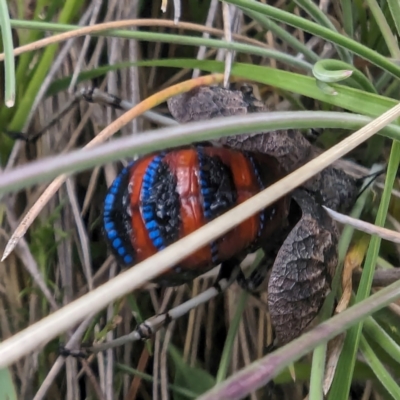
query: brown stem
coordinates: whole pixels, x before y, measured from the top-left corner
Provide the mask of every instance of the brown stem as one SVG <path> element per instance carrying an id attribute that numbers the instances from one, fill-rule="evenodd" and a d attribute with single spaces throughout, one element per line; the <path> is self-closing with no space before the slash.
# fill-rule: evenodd
<path id="1" fill-rule="evenodd" d="M 377 287 L 383 287 L 387 286 L 396 281 L 400 279 L 400 268 L 394 268 L 396 269 L 384 270 L 377 270 L 374 274 L 372 286 Z M 362 272 L 361 270 L 353 271 L 353 285 L 359 286 L 358 285 L 360 281 Z"/>

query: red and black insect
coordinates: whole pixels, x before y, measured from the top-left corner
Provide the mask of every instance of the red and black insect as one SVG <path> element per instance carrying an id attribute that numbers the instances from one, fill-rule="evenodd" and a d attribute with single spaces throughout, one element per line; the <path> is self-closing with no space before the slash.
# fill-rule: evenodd
<path id="1" fill-rule="evenodd" d="M 283 173 L 277 161 L 268 155 L 247 153 L 225 148 L 208 146 L 193 146 L 163 152 L 145 157 L 128 165 L 119 175 L 111 186 L 105 199 L 103 222 L 106 237 L 114 254 L 121 264 L 128 266 L 147 258 L 183 237 L 191 233 L 228 210 L 253 196 L 279 179 Z M 174 285 L 186 282 L 224 261 L 243 258 L 247 253 L 260 247 L 276 230 L 281 229 L 287 216 L 289 198 L 285 198 L 252 217 L 207 246 L 199 250 L 170 271 L 156 280 L 167 285 Z"/>
<path id="2" fill-rule="evenodd" d="M 220 140 L 217 147 L 209 145 L 199 145 L 167 151 L 147 156 L 128 165 L 114 181 L 105 199 L 103 223 L 107 240 L 120 265 L 130 266 L 147 258 L 249 198 L 314 157 L 318 152 L 297 129 L 228 137 Z M 336 268 L 339 232 L 335 223 L 321 206 L 325 205 L 336 210 L 345 210 L 352 206 L 357 196 L 361 181 L 350 176 L 342 169 L 331 166 L 320 172 L 292 193 L 246 221 L 189 257 L 174 268 L 156 279 L 158 283 L 171 286 L 187 282 L 218 264 L 222 264 L 220 277 L 226 277 L 249 252 L 262 248 L 265 254 L 264 261 L 255 276 L 262 279 L 269 271 L 268 292 L 268 303 L 271 320 L 278 343 L 283 344 L 298 336 L 317 315 L 327 294 Z M 173 117 L 180 123 L 267 110 L 248 90 L 237 91 L 205 87 L 170 99 L 168 104 Z"/>

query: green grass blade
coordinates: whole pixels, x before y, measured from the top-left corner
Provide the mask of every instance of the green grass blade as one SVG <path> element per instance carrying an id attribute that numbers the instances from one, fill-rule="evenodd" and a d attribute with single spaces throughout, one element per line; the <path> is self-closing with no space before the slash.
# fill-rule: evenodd
<path id="1" fill-rule="evenodd" d="M 23 129 L 26 119 L 29 114 L 36 96 L 43 82 L 52 63 L 58 47 L 57 45 L 51 45 L 46 48 L 29 83 L 23 96 L 20 101 L 17 109 L 8 127 L 9 130 L 20 131 Z M 79 0 L 66 0 L 59 17 L 60 24 L 61 23 L 69 22 L 78 11 L 82 5 Z"/>
<path id="2" fill-rule="evenodd" d="M 326 354 L 327 350 L 327 344 L 325 343 L 319 346 L 314 350 L 312 360 L 312 368 L 311 372 L 310 381 L 309 400 L 324 400 L 323 385 L 323 381 L 325 373 Z"/>
<path id="3" fill-rule="evenodd" d="M 388 6 L 395 24 L 398 36 L 399 34 L 400 36 L 400 0 L 387 0 Z"/>
<path id="4" fill-rule="evenodd" d="M 242 291 L 239 297 L 236 310 L 233 318 L 230 324 L 227 336 L 226 338 L 216 379 L 216 383 L 220 383 L 226 378 L 228 371 L 232 355 L 232 350 L 234 343 L 234 341 L 238 333 L 240 323 L 242 319 L 242 315 L 246 306 L 248 297 L 248 293 Z"/>
<path id="5" fill-rule="evenodd" d="M 366 0 L 372 13 L 386 43 L 391 54 L 395 58 L 400 59 L 400 53 L 396 38 L 393 34 L 391 29 L 377 1 L 375 0 Z"/>
<path id="6" fill-rule="evenodd" d="M 249 9 L 264 14 L 271 18 L 295 27 L 299 28 L 316 36 L 318 36 L 328 41 L 341 46 L 345 48 L 376 65 L 389 72 L 395 76 L 400 78 L 400 67 L 380 54 L 356 41 L 324 27 L 288 12 L 279 9 L 265 4 L 250 0 L 226 0 L 227 3 L 234 4 L 244 9 Z"/>
<path id="7" fill-rule="evenodd" d="M 335 32 L 337 32 L 336 28 L 329 18 L 313 1 L 309 0 L 293 0 L 296 4 L 310 15 L 316 22 L 325 27 Z M 351 53 L 340 47 L 336 46 L 339 55 L 342 60 L 347 63 L 352 63 L 352 58 Z"/>
<path id="8" fill-rule="evenodd" d="M 359 25 L 360 33 L 360 42 L 364 44 L 367 43 L 368 33 L 368 23 L 367 14 L 366 10 L 364 6 L 364 0 L 354 0 L 354 16 L 355 14 L 354 22 L 355 26 Z M 349 1 L 343 0 L 344 3 Z"/>
<path id="9" fill-rule="evenodd" d="M 337 368 L 336 373 L 329 396 L 329 400 L 347 400 L 352 380 L 356 356 L 361 338 L 362 325 L 360 322 L 350 330 L 347 334 Z M 378 226 L 384 226 L 393 186 L 400 160 L 400 142 L 394 141 L 393 143 L 387 171 L 385 186 L 375 223 Z M 373 275 L 380 246 L 381 239 L 376 236 L 372 236 L 369 248 L 368 249 L 364 266 L 364 270 L 357 293 L 356 298 L 357 303 L 367 298 L 370 293 Z"/>
<path id="10" fill-rule="evenodd" d="M 115 30 L 109 30 L 102 32 L 97 32 L 94 36 L 105 36 L 139 40 L 151 42 L 158 42 L 194 46 L 204 46 L 212 48 L 220 48 L 232 50 L 248 54 L 258 55 L 264 57 L 273 58 L 285 64 L 301 70 L 311 71 L 312 67 L 310 63 L 306 62 L 288 54 L 279 51 L 256 46 L 245 43 L 227 42 L 224 40 L 191 36 L 143 31 Z M 80 28 L 74 25 L 50 23 L 31 21 L 10 20 L 13 28 L 34 29 L 47 30 L 55 32 L 63 32 L 72 31 Z"/>
<path id="11" fill-rule="evenodd" d="M 141 155 L 167 148 L 184 145 L 198 141 L 210 140 L 215 138 L 249 132 L 255 132 L 282 129 L 297 129 L 337 127 L 354 130 L 363 126 L 372 120 L 365 117 L 344 113 L 310 112 L 302 111 L 298 112 L 284 112 L 262 113 L 218 119 L 169 128 L 147 131 L 146 135 L 142 135 L 120 138 L 108 143 L 83 151 L 79 150 L 32 162 L 28 165 L 3 173 L 0 182 L 0 194 L 15 191 L 24 187 L 28 187 L 55 177 L 62 173 L 69 173 L 76 172 L 123 158 L 130 157 L 134 154 Z M 399 127 L 385 127 L 385 132 L 392 132 L 393 137 L 399 138 Z"/>
<path id="12" fill-rule="evenodd" d="M 343 26 L 346 33 L 350 38 L 353 38 L 354 32 L 353 10 L 353 6 L 351 1 L 345 0 L 341 0 L 341 5 L 343 20 Z"/>
<path id="13" fill-rule="evenodd" d="M 231 75 L 270 85 L 277 88 L 309 97 L 346 109 L 350 111 L 366 115 L 377 116 L 381 114 L 398 103 L 395 100 L 342 85 L 336 84 L 331 84 L 339 94 L 335 96 L 325 94 L 318 88 L 315 78 L 267 67 L 241 63 L 236 63 L 232 65 Z M 205 71 L 214 72 L 223 72 L 224 68 L 224 64 L 220 62 L 204 60 L 178 59 L 180 60 L 157 60 L 151 61 L 148 65 L 169 66 L 183 68 L 198 68 Z M 144 62 L 139 65 L 146 65 Z"/>
<path id="14" fill-rule="evenodd" d="M 115 365 L 118 370 L 130 375 L 139 377 L 145 381 L 149 382 L 153 382 L 153 375 L 148 374 L 144 373 L 144 372 L 121 363 L 118 363 Z M 190 390 L 185 389 L 173 384 L 169 383 L 168 386 L 169 389 L 177 394 L 184 396 L 189 399 L 198 397 L 199 394 L 194 392 Z"/>
<path id="15" fill-rule="evenodd" d="M 339 60 L 329 59 L 323 59 L 314 64 L 313 72 L 315 76 L 315 71 L 322 73 L 334 72 L 338 70 L 350 70 L 353 72 L 349 80 L 349 81 L 353 80 L 358 86 L 358 88 L 372 93 L 378 93 L 377 91 L 369 79 L 360 71 L 352 65 Z"/>
<path id="16" fill-rule="evenodd" d="M 400 398 L 400 388 L 392 377 L 383 365 L 370 346 L 364 336 L 361 336 L 360 345 L 360 349 L 364 357 L 368 364 L 374 372 L 376 377 L 395 400 Z"/>
<path id="17" fill-rule="evenodd" d="M 355 112 L 376 116 L 396 104 L 394 100 L 383 96 L 373 95 L 372 97 L 364 91 L 349 88 L 345 86 L 335 86 L 335 88 L 340 88 L 338 96 L 321 96 L 322 93 L 317 86 L 314 78 L 266 67 L 256 66 L 248 64 L 236 63 L 233 66 L 233 74 L 243 78 L 274 86 L 280 89 L 291 91 L 298 94 L 302 94 Z M 135 65 L 138 66 L 155 66 L 182 67 L 191 68 L 197 65 L 201 69 L 211 72 L 220 72 L 223 68 L 223 63 L 214 61 L 185 59 L 165 60 L 143 61 L 135 63 L 122 63 L 109 66 L 109 65 L 88 71 L 82 72 L 79 77 L 79 82 L 101 76 L 110 71 Z M 50 86 L 47 95 L 49 96 L 67 88 L 70 81 L 70 77 L 66 77 Z M 365 82 L 365 76 L 357 70 L 354 74 L 355 78 L 362 84 L 366 86 L 366 90 L 374 91 L 373 86 L 369 85 Z M 341 68 L 345 64 L 339 61 L 333 60 L 325 60 L 322 66 L 330 68 Z M 341 99 L 342 93 L 345 97 L 350 96 L 350 98 L 343 101 Z"/>
<path id="18" fill-rule="evenodd" d="M 325 321 L 332 316 L 334 307 L 334 302 L 340 285 L 342 274 L 344 260 L 351 242 L 355 229 L 347 224 L 344 228 L 339 241 L 338 250 L 338 264 L 332 284 L 332 291 L 326 299 L 320 314 L 321 321 Z M 325 368 L 327 345 L 324 343 L 316 348 L 313 353 L 309 396 L 310 400 L 323 400 L 324 396 L 323 389 L 323 380 L 325 372 Z M 358 219 L 360 216 L 365 206 L 368 197 L 370 193 L 370 188 L 367 188 L 360 196 L 357 200 L 350 214 L 354 218 Z"/>
<path id="19" fill-rule="evenodd" d="M 15 388 L 10 371 L 6 368 L 2 369 L 0 369 L 0 399 L 15 400 L 17 400 L 17 396 Z"/>
<path id="20" fill-rule="evenodd" d="M 374 318 L 370 317 L 364 321 L 363 331 L 376 343 L 392 358 L 400 365 L 400 347 L 392 337 L 378 324 Z"/>
<path id="21" fill-rule="evenodd" d="M 260 360 L 254 363 L 235 374 L 219 385 L 199 398 L 199 400 L 213 400 L 225 398 L 234 399 L 240 399 L 245 397 L 249 392 L 265 385 L 285 368 L 289 365 L 308 353 L 317 346 L 326 342 L 345 330 L 364 319 L 375 312 L 400 298 L 400 282 L 396 282 L 354 306 L 324 322 L 295 340 Z M 335 400 L 341 399 L 343 397 L 336 397 Z"/>
<path id="22" fill-rule="evenodd" d="M 244 13 L 256 21 L 263 27 L 267 30 L 269 30 L 272 32 L 283 41 L 297 51 L 301 53 L 312 62 L 316 62 L 320 59 L 318 55 L 310 49 L 304 44 L 289 32 L 274 22 L 270 19 L 259 13 L 249 10 L 244 10 Z"/>
<path id="23" fill-rule="evenodd" d="M 5 103 L 7 107 L 13 107 L 14 105 L 16 93 L 15 62 L 13 51 L 13 41 L 8 9 L 6 0 L 0 0 L 0 22 L 1 36 L 4 49 L 5 57 L 5 61 L 4 65 L 5 71 Z"/>

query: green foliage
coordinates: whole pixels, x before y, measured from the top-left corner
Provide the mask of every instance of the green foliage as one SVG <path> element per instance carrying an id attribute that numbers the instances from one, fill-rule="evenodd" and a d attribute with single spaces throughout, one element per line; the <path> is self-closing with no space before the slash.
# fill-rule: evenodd
<path id="1" fill-rule="evenodd" d="M 12 378 L 10 371 L 7 369 L 0 369 L 0 398 L 3 399 L 11 400 L 15 400 L 18 398 L 17 396 L 15 387 Z"/>
<path id="2" fill-rule="evenodd" d="M 191 367 L 184 361 L 182 355 L 176 347 L 172 345 L 170 345 L 168 350 L 171 362 L 172 361 L 175 372 L 174 385 L 187 389 L 195 393 L 195 397 L 197 397 L 213 387 L 217 381 L 208 373 L 205 370 L 198 367 Z M 174 399 L 177 400 L 184 400 L 189 398 L 181 394 L 175 392 Z"/>

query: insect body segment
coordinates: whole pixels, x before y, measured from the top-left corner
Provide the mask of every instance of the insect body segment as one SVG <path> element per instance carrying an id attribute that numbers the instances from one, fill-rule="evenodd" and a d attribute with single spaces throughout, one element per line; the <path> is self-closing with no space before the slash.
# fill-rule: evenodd
<path id="1" fill-rule="evenodd" d="M 114 253 L 118 260 L 125 264 L 132 264 L 134 261 L 134 250 L 130 241 L 131 227 L 128 213 L 123 213 L 119 216 L 115 215 L 118 209 L 126 209 L 128 201 L 128 195 L 127 190 L 129 179 L 129 172 L 132 167 L 133 163 L 132 163 L 123 169 L 119 175 L 114 181 L 109 190 L 104 202 L 103 223 L 106 237 L 112 248 Z"/>
<path id="2" fill-rule="evenodd" d="M 167 243 L 173 239 L 179 236 L 179 216 L 178 212 L 179 206 L 179 200 L 176 194 L 176 183 L 174 177 L 169 170 L 167 165 L 161 162 L 166 153 L 161 153 L 152 160 L 148 166 L 143 177 L 141 190 L 142 216 L 149 236 L 157 250 L 161 250 L 165 248 Z"/>
<path id="3" fill-rule="evenodd" d="M 147 156 L 131 164 L 123 170 L 111 186 L 105 200 L 103 221 L 107 239 L 113 252 L 120 264 L 128 266 L 141 261 L 161 250 L 170 244 L 191 233 L 228 210 L 248 199 L 273 182 L 279 179 L 281 175 L 280 167 L 272 157 L 260 155 L 254 155 L 234 150 L 209 146 L 193 146 L 164 152 Z M 236 257 L 245 256 L 251 247 L 259 247 L 258 241 L 267 237 L 280 226 L 286 214 L 286 199 L 250 218 L 220 238 L 199 250 L 156 281 L 168 285 L 180 284 L 191 280 L 223 261 Z"/>

